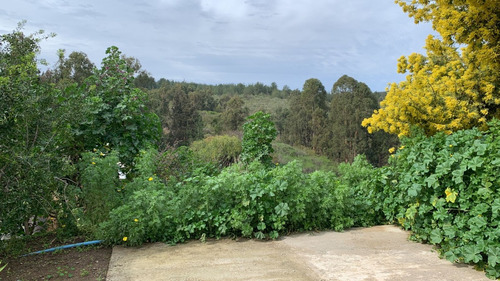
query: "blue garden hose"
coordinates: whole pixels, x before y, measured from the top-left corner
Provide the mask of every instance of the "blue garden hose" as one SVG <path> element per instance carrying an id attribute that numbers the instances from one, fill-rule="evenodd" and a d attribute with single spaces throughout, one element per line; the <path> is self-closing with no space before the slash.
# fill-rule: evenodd
<path id="1" fill-rule="evenodd" d="M 72 244 L 61 246 L 56 247 L 38 251 L 30 253 L 23 255 L 24 256 L 28 256 L 43 253 L 53 252 L 54 251 L 64 249 L 76 247 L 83 246 L 98 244 L 102 242 L 102 240 L 93 240 L 95 241 L 90 241 Z"/>

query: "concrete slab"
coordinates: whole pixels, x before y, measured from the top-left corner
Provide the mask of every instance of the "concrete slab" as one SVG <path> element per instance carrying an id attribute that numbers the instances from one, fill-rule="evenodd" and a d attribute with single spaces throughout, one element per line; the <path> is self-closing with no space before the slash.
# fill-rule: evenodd
<path id="1" fill-rule="evenodd" d="M 129 248 L 120 246 L 114 247 L 106 280 L 114 281 L 137 280 L 272 280 L 424 280 L 488 280 L 482 272 L 475 271 L 471 266 L 459 265 L 440 259 L 431 246 L 407 241 L 408 233 L 394 226 L 377 226 L 370 228 L 362 228 L 352 229 L 341 233 L 335 232 L 304 233 L 285 237 L 279 241 L 232 240 L 226 239 L 203 242 L 196 241 L 174 246 L 158 243 L 135 248 Z"/>

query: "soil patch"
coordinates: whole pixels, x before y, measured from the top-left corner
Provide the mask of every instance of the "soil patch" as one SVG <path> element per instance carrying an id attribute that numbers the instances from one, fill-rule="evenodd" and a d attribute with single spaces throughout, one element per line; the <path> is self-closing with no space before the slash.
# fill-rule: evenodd
<path id="1" fill-rule="evenodd" d="M 22 257 L 9 257 L 4 254 L 0 254 L 1 266 L 7 264 L 6 268 L 0 273 L 0 280 L 60 280 L 105 280 L 112 251 L 111 247 L 95 246 L 85 246 L 81 247 L 61 250 L 49 253 L 39 254 Z M 59 241 L 53 236 L 49 235 L 43 237 L 35 238 L 28 241 L 24 241 L 22 247 L 23 254 L 54 247 L 81 242 L 83 242 L 83 238 L 78 237 L 63 241 Z"/>

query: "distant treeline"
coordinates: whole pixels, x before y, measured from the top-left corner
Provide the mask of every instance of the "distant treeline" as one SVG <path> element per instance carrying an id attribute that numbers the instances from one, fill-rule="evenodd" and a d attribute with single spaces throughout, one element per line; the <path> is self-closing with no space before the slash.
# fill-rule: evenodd
<path id="1" fill-rule="evenodd" d="M 324 155 L 337 162 L 352 162 L 356 155 L 365 154 L 371 163 L 378 166 L 385 164 L 388 158 L 388 149 L 397 144 L 398 138 L 382 132 L 371 134 L 360 123 L 379 108 L 380 101 L 384 99 L 386 92 L 372 92 L 366 84 L 345 75 L 336 81 L 330 92 L 326 91 L 320 80 L 312 78 L 305 81 L 302 90 L 289 88 L 286 84 L 280 90 L 275 82 L 268 85 L 258 82 L 254 84 L 224 84 L 212 85 L 170 80 L 163 78 L 157 80 L 145 70 L 141 70 L 141 63 L 136 58 L 123 56 L 129 67 L 135 71 L 134 85 L 147 93 L 147 106 L 160 118 L 162 126 L 162 146 L 175 146 L 186 145 L 205 136 L 223 134 L 241 135 L 241 129 L 246 117 L 250 115 L 249 104 L 259 102 L 252 105 L 253 109 L 270 113 L 278 131 L 278 140 L 293 145 L 311 148 L 319 154 Z M 41 75 L 42 79 L 55 83 L 63 87 L 73 82 L 82 83 L 92 72 L 94 65 L 83 52 L 73 52 L 66 58 L 64 51 L 60 51 L 58 64 Z"/>

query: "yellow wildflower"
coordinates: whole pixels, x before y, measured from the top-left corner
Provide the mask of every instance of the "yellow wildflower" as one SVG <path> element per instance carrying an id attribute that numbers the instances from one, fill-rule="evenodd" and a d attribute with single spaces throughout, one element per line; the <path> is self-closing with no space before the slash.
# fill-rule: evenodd
<path id="1" fill-rule="evenodd" d="M 92 161 L 92 165 L 95 165 L 97 163 L 93 162 Z"/>
<path id="2" fill-rule="evenodd" d="M 403 144 L 399 149 L 401 150 L 405 148 L 405 146 Z"/>
<path id="3" fill-rule="evenodd" d="M 139 221 L 136 217 L 134 220 L 134 222 L 138 222 Z"/>
<path id="4" fill-rule="evenodd" d="M 448 196 L 452 193 L 450 188 L 447 188 L 445 191 L 446 196 Z"/>
<path id="5" fill-rule="evenodd" d="M 148 180 L 148 181 L 152 181 L 153 179 L 153 177 L 149 177 Z"/>
<path id="6" fill-rule="evenodd" d="M 125 242 L 127 241 L 128 237 L 125 236 L 125 238 L 124 236 L 122 240 Z"/>
<path id="7" fill-rule="evenodd" d="M 391 147 L 388 151 L 390 152 L 388 153 L 392 153 L 391 154 L 395 152 L 395 147 Z"/>

